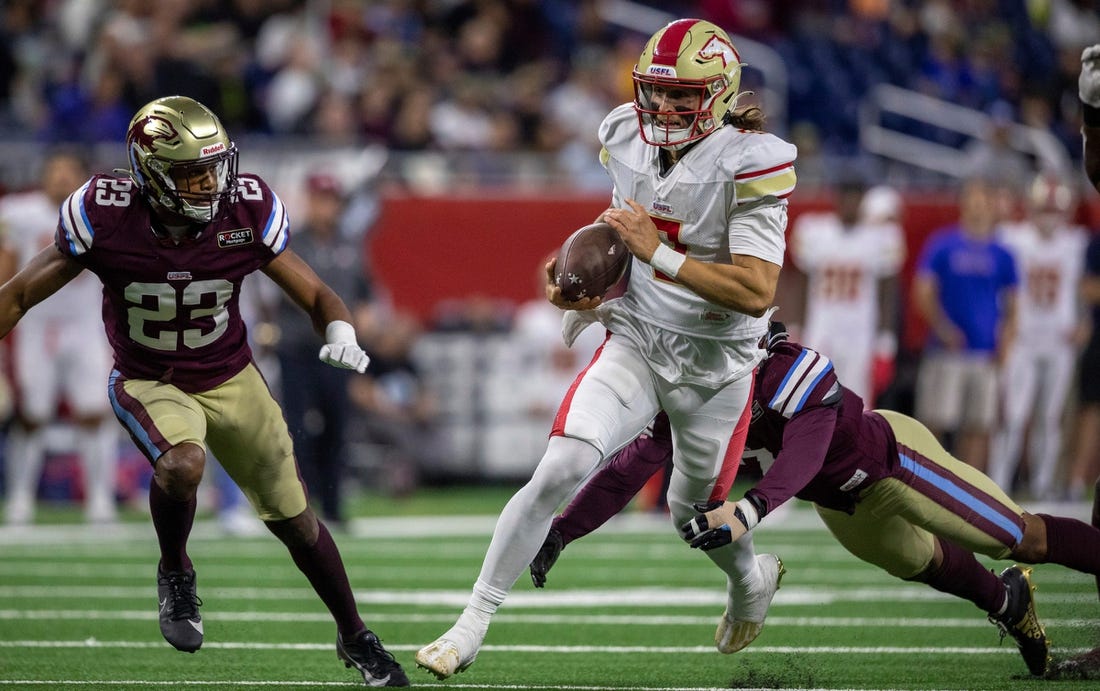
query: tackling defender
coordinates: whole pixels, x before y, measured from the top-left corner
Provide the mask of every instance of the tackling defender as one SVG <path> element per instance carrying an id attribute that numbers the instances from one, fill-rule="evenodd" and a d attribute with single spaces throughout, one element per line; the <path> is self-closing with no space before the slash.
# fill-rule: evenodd
<path id="1" fill-rule="evenodd" d="M 985 475 L 947 453 L 925 427 L 909 416 L 886 410 L 864 412 L 862 399 L 838 382 L 830 360 L 815 351 L 787 340 L 781 324 L 774 322 L 768 345 L 768 358 L 758 367 L 745 460 L 759 464 L 764 477 L 737 502 L 721 501 L 695 507 L 701 512 L 681 526 L 681 536 L 703 551 L 718 548 L 749 533 L 771 512 L 794 496 L 811 502 L 835 538 L 854 555 L 901 579 L 919 582 L 970 601 L 989 614 L 990 620 L 1015 640 L 1031 674 L 1044 675 L 1049 662 L 1049 643 L 1034 607 L 1029 569 L 1011 566 L 996 577 L 974 558 L 975 552 L 999 559 L 1011 558 L 1028 563 L 1057 563 L 1085 573 L 1100 574 L 1100 530 L 1074 519 L 1025 512 Z M 666 458 L 669 442 L 661 424 L 656 424 L 653 438 L 640 438 L 599 472 L 556 521 L 550 537 L 531 564 L 532 580 L 540 587 L 564 545 L 601 525 L 624 506 Z"/>
<path id="2" fill-rule="evenodd" d="M 564 324 L 568 344 L 583 327 L 599 319 L 611 333 L 586 370 L 579 375 L 559 408 L 547 448 L 533 476 L 504 507 L 467 606 L 453 627 L 417 653 L 416 663 L 442 679 L 473 664 L 493 615 L 546 537 L 555 510 L 581 486 L 585 478 L 644 429 L 661 408 L 668 411 L 676 447 L 668 503 L 677 522 L 690 518 L 693 503 L 726 498 L 745 442 L 753 368 L 763 355 L 757 342 L 768 326 L 764 315 L 773 298 L 784 254 L 788 196 L 795 185 L 795 147 L 761 130 L 764 116 L 757 107 L 737 107 L 741 60 L 725 32 L 710 22 L 682 18 L 651 36 L 634 70 L 635 100 L 613 109 L 600 126 L 601 160 L 614 185 L 612 207 L 600 217 L 618 231 L 634 257 L 626 295 L 618 299 L 565 302 L 553 280 L 554 261 L 548 264 L 547 298 L 567 311 Z M 758 635 L 783 569 L 776 555 L 755 555 L 751 541 L 745 540 L 707 553 L 726 576 L 728 603 L 721 625 L 731 640 L 724 653 L 741 649 Z"/>
<path id="3" fill-rule="evenodd" d="M 359 616 L 339 551 L 329 532 L 308 506 L 283 414 L 254 363 L 239 309 L 240 286 L 247 275 L 260 269 L 302 307 L 326 341 L 318 357 L 332 366 L 364 372 L 369 359 L 357 344 L 345 303 L 289 247 L 289 220 L 281 200 L 259 176 L 237 173 L 237 150 L 218 118 L 202 104 L 178 95 L 148 102 L 132 118 L 126 139 L 130 168 L 123 177 L 94 175 L 62 204 L 54 246 L 47 247 L 0 289 L 0 336 L 7 335 L 26 312 L 88 269 L 103 283 L 103 322 L 116 360 L 108 382 L 108 395 L 118 419 L 154 467 L 149 506 L 161 553 L 157 574 L 161 633 L 178 651 L 196 652 L 204 640 L 195 573 L 186 545 L 196 509 L 196 495 L 209 447 L 241 488 L 271 532 L 281 540 L 337 622 L 337 657 L 358 670 L 370 686 L 409 686 L 403 670 Z"/>

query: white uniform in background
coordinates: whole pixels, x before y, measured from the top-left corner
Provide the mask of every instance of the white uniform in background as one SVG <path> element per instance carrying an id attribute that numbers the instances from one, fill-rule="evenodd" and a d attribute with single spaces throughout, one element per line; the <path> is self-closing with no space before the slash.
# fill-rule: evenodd
<path id="1" fill-rule="evenodd" d="M 1084 228 L 1063 225 L 1045 238 L 1032 222 L 1003 226 L 1001 239 L 1016 258 L 1020 280 L 1017 301 L 1017 326 L 1016 335 L 1002 371 L 1002 424 L 995 437 L 988 474 L 1001 487 L 1009 492 L 1022 455 L 1023 438 L 1030 422 L 1029 452 L 1030 490 L 1033 499 L 1056 500 L 1055 478 L 1062 447 L 1063 416 L 1077 352 L 1074 338 L 1082 317 L 1078 302 L 1079 283 L 1082 277 L 1087 235 Z"/>
<path id="2" fill-rule="evenodd" d="M 902 228 L 895 222 L 870 223 L 860 222 L 846 229 L 834 212 L 803 213 L 794 224 L 791 242 L 792 263 L 807 276 L 805 315 L 801 342 L 830 356 L 841 383 L 862 397 L 867 407 L 873 406 L 872 363 L 881 329 L 892 331 L 892 325 L 879 325 L 880 280 L 898 275 L 905 258 L 906 246 Z"/>
<path id="3" fill-rule="evenodd" d="M 12 334 L 13 364 L 17 406 L 22 416 L 41 427 L 27 434 L 17 424 L 9 437 L 7 457 L 7 488 L 6 521 L 16 524 L 28 523 L 33 517 L 36 490 L 44 463 L 47 426 L 56 419 L 60 402 L 65 400 L 73 417 L 103 416 L 103 422 L 94 428 L 71 425 L 75 447 L 84 468 L 85 516 L 91 522 L 109 522 L 116 518 L 115 500 L 118 434 L 107 396 L 107 383 L 113 360 L 101 320 L 102 291 L 97 277 L 87 270 L 26 314 Z M 60 210 L 42 191 L 9 195 L 0 200 L 0 221 L 4 245 L 17 254 L 18 267 L 24 266 L 42 249 L 53 245 Z"/>

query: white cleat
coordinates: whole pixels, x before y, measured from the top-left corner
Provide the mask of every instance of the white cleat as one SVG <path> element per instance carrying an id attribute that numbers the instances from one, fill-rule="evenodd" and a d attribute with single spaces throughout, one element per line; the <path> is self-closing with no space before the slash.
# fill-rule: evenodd
<path id="1" fill-rule="evenodd" d="M 18 497 L 9 499 L 5 507 L 4 522 L 10 526 L 26 526 L 33 523 L 35 510 L 34 500 L 22 497 Z"/>
<path id="2" fill-rule="evenodd" d="M 740 604 L 737 617 L 733 614 L 728 606 L 720 620 L 715 633 L 715 645 L 721 653 L 730 654 L 740 651 L 754 641 L 762 630 L 768 609 L 786 571 L 781 560 L 775 554 L 763 554 L 756 557 L 757 564 L 761 571 L 764 587 L 757 592 L 750 591 Z"/>
<path id="3" fill-rule="evenodd" d="M 463 638 L 469 638 L 453 628 L 435 641 L 419 650 L 415 656 L 416 665 L 428 671 L 438 679 L 443 680 L 459 672 L 466 670 L 476 659 L 480 643 L 470 645 L 470 652 L 464 652 L 457 641 Z"/>

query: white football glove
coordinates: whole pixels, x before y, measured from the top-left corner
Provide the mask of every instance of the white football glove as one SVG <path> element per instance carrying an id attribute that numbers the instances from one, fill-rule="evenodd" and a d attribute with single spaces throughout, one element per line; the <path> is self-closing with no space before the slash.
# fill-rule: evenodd
<path id="1" fill-rule="evenodd" d="M 1100 43 L 1084 49 L 1082 56 L 1082 66 L 1079 78 L 1079 97 L 1082 102 L 1094 108 L 1100 108 Z"/>
<path id="2" fill-rule="evenodd" d="M 322 346 L 318 357 L 321 361 L 334 367 L 354 370 L 360 373 L 364 373 L 370 361 L 368 356 L 357 343 L 354 328 L 348 322 L 336 320 L 328 324 L 325 331 L 326 344 Z"/>

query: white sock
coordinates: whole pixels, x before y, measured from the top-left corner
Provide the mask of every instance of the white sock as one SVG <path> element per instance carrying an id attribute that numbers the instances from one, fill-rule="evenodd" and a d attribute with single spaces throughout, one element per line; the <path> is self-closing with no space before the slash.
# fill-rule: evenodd
<path id="1" fill-rule="evenodd" d="M 578 489 L 600 462 L 599 452 L 588 443 L 565 437 L 551 437 L 545 454 L 530 481 L 510 499 L 500 514 L 478 578 L 468 604 L 459 622 L 483 636 L 492 616 L 543 544 L 556 511 Z"/>
<path id="2" fill-rule="evenodd" d="M 85 479 L 85 513 L 88 518 L 97 519 L 113 518 L 116 507 L 117 435 L 114 421 L 104 420 L 93 428 L 77 428 L 77 450 L 82 460 Z"/>
<path id="3" fill-rule="evenodd" d="M 23 504 L 33 509 L 45 459 L 44 441 L 41 427 L 31 432 L 17 426 L 11 432 L 8 440 L 6 470 L 7 498 L 9 505 Z"/>

